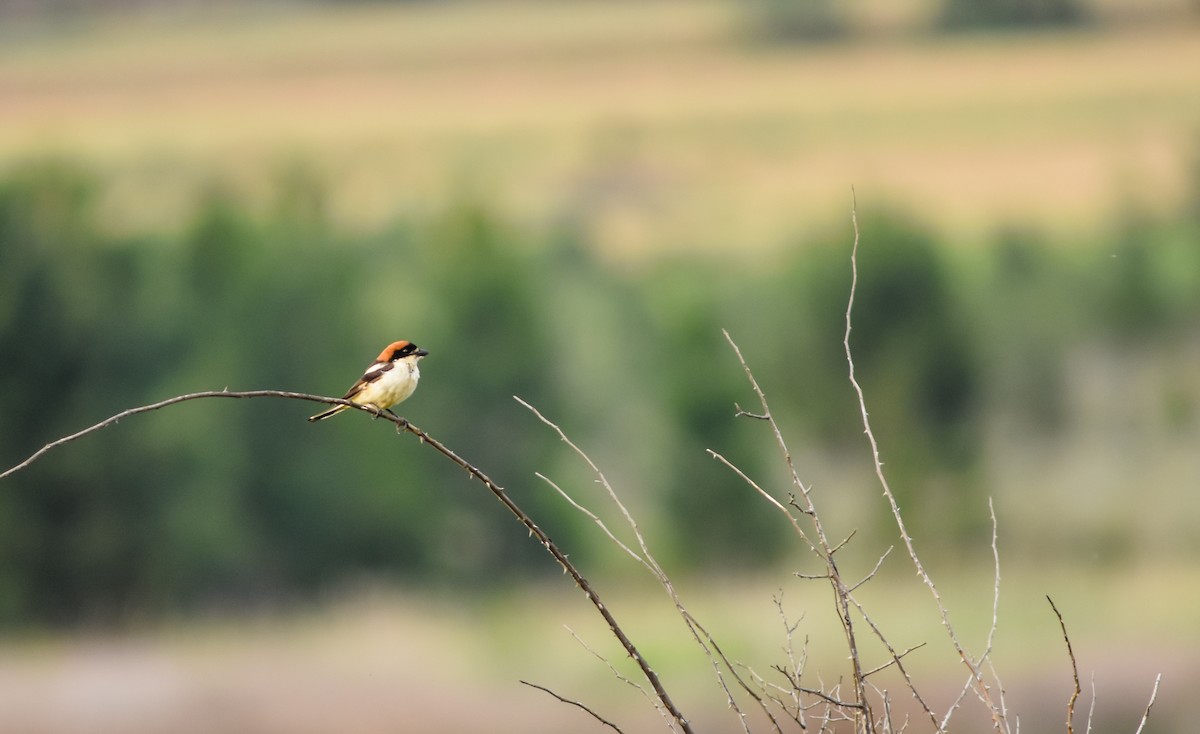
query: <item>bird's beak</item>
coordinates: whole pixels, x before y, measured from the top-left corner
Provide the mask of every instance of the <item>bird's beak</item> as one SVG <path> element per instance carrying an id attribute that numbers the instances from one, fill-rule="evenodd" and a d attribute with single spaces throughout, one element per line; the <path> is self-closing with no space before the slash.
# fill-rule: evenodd
<path id="1" fill-rule="evenodd" d="M 418 348 L 414 354 L 419 357 L 423 357 L 428 355 L 429 353 L 427 350 Z"/>

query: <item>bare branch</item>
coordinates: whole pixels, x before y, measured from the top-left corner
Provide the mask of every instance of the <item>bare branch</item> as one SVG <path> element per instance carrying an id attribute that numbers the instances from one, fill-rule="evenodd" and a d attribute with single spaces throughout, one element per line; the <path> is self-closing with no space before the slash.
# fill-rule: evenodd
<path id="1" fill-rule="evenodd" d="M 92 433 L 117 423 L 124 418 L 156 410 L 187 401 L 204 398 L 233 398 L 238 399 L 268 397 L 303 400 L 336 405 L 346 405 L 379 416 L 385 413 L 371 406 L 362 405 L 343 399 L 294 392 L 271 390 L 243 391 L 230 391 L 226 389 L 219 391 L 205 391 L 177 396 L 151 404 L 130 409 L 123 411 L 78 432 L 58 439 L 44 446 L 22 462 L 12 467 L 0 474 L 1 480 L 27 467 L 51 450 L 84 437 Z"/>
<path id="2" fill-rule="evenodd" d="M 614 490 L 601 470 L 581 448 L 573 442 L 559 426 L 551 421 L 533 406 L 518 396 L 513 396 L 516 401 L 531 412 L 543 423 L 555 431 L 561 440 L 569 446 L 590 468 L 610 498 L 619 509 L 625 520 L 632 530 L 642 552 L 643 559 L 654 575 L 662 582 L 667 576 L 650 554 L 647 545 L 636 521 Z"/>
<path id="3" fill-rule="evenodd" d="M 940 614 L 942 625 L 964 665 L 968 668 L 976 693 L 988 708 L 993 720 L 993 727 L 998 733 L 1003 734 L 1007 729 L 1001 707 L 995 703 L 978 667 L 962 645 L 950 620 L 948 611 L 935 584 L 918 556 L 912 539 L 906 528 L 898 503 L 883 470 L 883 465 L 878 444 L 871 425 L 864 392 L 857 378 L 850 341 L 852 329 L 852 316 L 858 282 L 857 255 L 860 239 L 860 232 L 857 217 L 856 203 L 852 211 L 852 220 L 854 233 L 851 254 L 851 281 L 846 310 L 843 344 L 849 371 L 849 380 L 857 395 L 862 422 L 871 450 L 876 476 L 890 507 L 902 540 L 919 576 L 931 592 Z M 944 730 L 949 712 L 942 726 Z"/>
<path id="4" fill-rule="evenodd" d="M 854 538 L 858 531 L 857 528 L 849 533 L 840 543 L 830 549 L 830 553 L 836 553 L 844 547 Z M 891 548 L 889 548 L 888 553 L 890 553 Z"/>
<path id="5" fill-rule="evenodd" d="M 776 667 L 792 685 L 791 691 L 784 691 L 790 698 L 794 712 L 788 713 L 802 728 L 806 728 L 803 719 L 804 708 L 800 699 L 797 685 L 803 675 L 807 663 L 808 641 L 806 636 L 802 645 L 799 657 L 797 657 L 795 647 L 795 634 L 800 624 L 800 619 L 793 623 L 789 621 L 783 606 L 782 591 L 772 597 L 777 609 L 785 634 L 785 642 L 784 651 L 787 658 L 789 669 L 783 669 Z M 794 675 L 795 683 L 791 683 Z"/>
<path id="6" fill-rule="evenodd" d="M 620 728 L 611 722 L 602 717 L 589 707 L 580 702 L 566 698 L 560 695 L 548 688 L 525 680 L 519 680 L 520 683 L 535 689 L 543 691 L 561 702 L 569 704 L 580 708 L 602 724 L 621 734 L 624 734 Z"/>
<path id="7" fill-rule="evenodd" d="M 1135 734 L 1142 734 L 1144 728 L 1147 722 L 1156 699 L 1162 675 L 1159 673 L 1156 677 L 1152 692 L 1141 720 Z"/>
<path id="8" fill-rule="evenodd" d="M 800 678 L 779 665 L 773 665 L 772 668 L 784 676 L 795 691 L 813 696 L 826 702 L 839 707 L 862 710 L 863 706 L 857 702 L 844 701 L 838 698 L 835 693 L 829 693 L 819 688 L 808 687 L 801 684 Z"/>
<path id="9" fill-rule="evenodd" d="M 633 517 L 603 473 L 587 454 L 567 436 L 563 429 L 521 398 L 514 396 L 517 401 L 529 410 L 542 422 L 556 432 L 560 439 L 574 450 L 589 467 L 614 504 L 618 507 L 635 536 L 641 551 L 640 559 L 666 592 L 698 645 L 708 658 L 712 666 L 719 686 L 725 694 L 729 707 L 736 713 L 745 731 L 749 734 L 746 715 L 739 706 L 727 681 L 722 666 L 736 682 L 759 706 L 778 732 L 782 733 L 780 726 L 762 698 L 739 674 L 735 665 L 724 653 L 714 638 L 686 608 L 668 575 L 651 553 L 643 535 Z M 597 517 L 572 500 L 572 504 L 592 517 Z M 609 537 L 615 541 L 615 537 L 609 532 Z"/>
<path id="10" fill-rule="evenodd" d="M 832 576 L 828 572 L 817 574 L 810 574 L 797 571 L 792 573 L 795 577 L 807 580 L 832 580 Z"/>
<path id="11" fill-rule="evenodd" d="M 671 732 L 677 731 L 675 724 L 670 715 L 662 706 L 661 702 L 652 695 L 641 685 L 624 674 L 607 658 L 589 645 L 569 626 L 563 626 L 576 642 L 586 651 L 605 665 L 617 680 L 634 689 L 651 703 L 664 720 Z"/>
<path id="12" fill-rule="evenodd" d="M 1096 699 L 1095 674 L 1094 670 L 1090 677 L 1090 694 L 1091 694 L 1085 732 L 1087 734 L 1091 734 Z"/>
<path id="13" fill-rule="evenodd" d="M 619 539 L 596 514 L 577 502 L 555 482 L 539 472 L 535 472 L 535 476 L 543 480 L 559 493 L 564 499 L 576 509 L 591 519 L 609 538 L 615 544 L 624 552 L 653 572 L 653 569 L 647 561 L 635 551 Z"/>
<path id="14" fill-rule="evenodd" d="M 895 546 L 890 546 L 880 557 L 871 571 L 859 581 L 851 586 L 847 587 L 847 591 L 852 593 L 874 577 L 879 571 L 886 559 Z"/>
<path id="15" fill-rule="evenodd" d="M 188 394 L 124 411 L 81 431 L 48 444 L 20 464 L 0 474 L 1 479 L 26 467 L 52 449 L 113 424 L 124 418 L 190 400 L 205 398 L 247 398 L 268 397 L 303 400 L 336 405 L 346 405 L 369 413 L 393 423 L 399 431 L 407 431 L 457 465 L 485 486 L 517 519 L 546 550 L 573 580 L 601 615 L 626 652 L 636 662 L 663 706 L 685 734 L 691 734 L 692 730 L 687 719 L 677 707 L 663 686 L 657 674 L 626 634 L 590 583 L 564 553 L 533 519 L 510 498 L 506 491 L 483 472 L 427 433 L 395 414 L 342 399 L 292 392 L 269 390 L 234 392 L 224 390 Z"/>
<path id="16" fill-rule="evenodd" d="M 765 396 L 742 354 L 738 346 L 734 341 L 728 331 L 723 329 L 722 333 L 733 350 L 752 388 L 759 400 L 762 410 L 761 417 L 770 423 L 777 444 L 783 454 L 787 466 L 793 483 L 807 499 L 810 490 L 800 479 L 793 462 L 790 451 L 777 424 L 771 415 Z"/>
<path id="17" fill-rule="evenodd" d="M 820 551 L 810 539 L 797 520 L 779 501 L 744 473 L 740 468 L 728 461 L 725 457 L 709 448 L 707 452 L 714 458 L 733 471 L 761 496 L 785 515 L 799 537 L 820 557 Z"/>
<path id="18" fill-rule="evenodd" d="M 1066 724 L 1068 734 L 1074 734 L 1074 726 L 1073 721 L 1075 705 L 1082 691 L 1080 683 L 1077 664 L 1064 619 L 1051 597 L 1047 594 L 1046 598 L 1058 620 L 1061 628 L 1071 665 L 1074 684 L 1074 688 L 1068 702 Z"/>
<path id="19" fill-rule="evenodd" d="M 826 566 L 837 609 L 839 621 L 846 639 L 852 671 L 851 681 L 855 688 L 856 714 L 856 728 L 866 733 L 874 730 L 873 716 L 863 676 L 858 642 L 851 612 L 851 595 L 841 577 L 841 573 L 822 521 L 816 510 L 809 488 L 801 480 L 781 430 L 771 415 L 765 395 L 736 343 L 726 329 L 723 334 L 733 350 L 746 376 L 762 407 L 763 414 L 771 428 L 789 471 L 793 484 L 799 491 L 799 496 L 791 498 L 790 503 L 811 519 L 815 541 L 801 533 L 809 547 L 820 557 Z M 754 483 L 750 482 L 752 486 L 787 514 L 794 527 L 800 532 L 800 527 L 792 514 Z M 747 481 L 744 473 L 725 462 Z"/>
<path id="20" fill-rule="evenodd" d="M 939 734 L 948 730 L 950 720 L 952 716 L 958 709 L 967 695 L 976 686 L 976 678 L 973 673 L 969 673 L 957 696 L 948 708 L 937 730 Z"/>
<path id="21" fill-rule="evenodd" d="M 888 668 L 898 664 L 903 658 L 916 650 L 923 648 L 928 643 L 922 642 L 894 655 L 889 661 L 888 661 L 864 673 L 864 676 L 871 676 Z"/>
<path id="22" fill-rule="evenodd" d="M 770 416 L 769 413 L 765 413 L 759 414 L 747 411 L 741 408 L 741 406 L 736 402 L 734 403 L 735 411 L 735 417 L 747 417 L 759 420 L 770 420 Z"/>
<path id="23" fill-rule="evenodd" d="M 889 653 L 891 660 L 886 665 L 894 664 L 902 676 L 913 697 L 920 705 L 933 724 L 938 727 L 939 732 L 945 730 L 945 724 L 938 726 L 937 718 L 918 690 L 902 659 L 908 652 L 898 653 L 894 647 L 888 640 L 881 629 L 867 613 L 856 597 L 852 593 L 847 592 L 847 602 L 853 605 L 879 641 Z M 917 649 L 925 645 L 922 643 L 910 649 Z M 864 680 L 867 674 L 863 673 Z"/>
<path id="24" fill-rule="evenodd" d="M 994 567 L 993 576 L 993 594 L 992 617 L 984 649 L 976 662 L 977 667 L 982 665 L 986 662 L 989 672 L 996 685 L 997 691 L 996 703 L 1003 719 L 1007 722 L 1007 711 L 1006 692 L 991 658 L 995 637 L 999 624 L 999 609 L 1001 576 L 1000 557 L 998 547 L 998 523 L 993 500 L 989 496 L 988 503 L 989 513 L 992 525 L 991 547 Z"/>
<path id="25" fill-rule="evenodd" d="M 575 451 L 593 472 L 613 503 L 617 506 L 634 534 L 641 551 L 640 560 L 662 586 L 693 636 L 712 664 L 718 683 L 726 696 L 728 705 L 738 716 L 745 730 L 749 732 L 744 713 L 738 705 L 725 679 L 718 658 L 745 692 L 754 698 L 774 725 L 777 731 L 781 731 L 778 724 L 761 699 L 737 673 L 731 661 L 727 659 L 713 638 L 685 607 L 668 575 L 653 556 L 637 523 L 601 470 L 581 448 L 571 440 L 561 428 L 534 407 L 519 397 L 514 396 L 515 400 L 530 411 L 542 422 L 556 432 L 560 439 Z M 594 514 L 571 500 L 575 506 L 594 518 Z M 610 538 L 616 541 L 616 537 L 609 533 Z"/>

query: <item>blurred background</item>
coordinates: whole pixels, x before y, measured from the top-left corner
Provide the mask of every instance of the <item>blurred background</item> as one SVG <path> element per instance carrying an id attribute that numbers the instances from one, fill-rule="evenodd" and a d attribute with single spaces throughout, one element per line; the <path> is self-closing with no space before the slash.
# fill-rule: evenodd
<path id="1" fill-rule="evenodd" d="M 1002 582 L 995 659 L 1013 710 L 1032 730 L 1061 726 L 1072 679 L 1048 593 L 1067 617 L 1083 678 L 1094 675 L 1097 733 L 1134 731 L 1157 672 L 1165 677 L 1147 732 L 1191 731 L 1188 693 L 1200 680 L 1200 54 L 1200 6 L 1192 0 L 755 0 L 338 2 L 139 0 L 0 0 L 0 469 L 15 465 L 44 444 L 133 406 L 200 389 L 281 389 L 340 396 L 385 343 L 405 337 L 428 349 L 420 389 L 399 411 L 507 487 L 594 581 L 690 716 L 707 731 L 743 730 L 662 591 L 534 473 L 540 471 L 619 528 L 587 467 L 511 396 L 527 399 L 587 450 L 625 499 L 689 606 L 734 658 L 764 674 L 783 661 L 784 630 L 775 598 L 811 641 L 810 674 L 834 681 L 845 663 L 825 586 L 793 577 L 815 563 L 776 512 L 704 450 L 718 450 L 783 500 L 792 487 L 766 424 L 733 415 L 756 400 L 720 329 L 728 329 L 758 377 L 833 536 L 856 532 L 845 563 L 863 576 L 898 535 L 877 486 L 842 348 L 855 200 L 861 237 L 853 349 L 887 472 L 917 543 L 968 647 L 981 652 L 992 615 L 991 497 L 996 511 Z M 51 732 L 603 731 L 590 717 L 518 682 L 527 679 L 589 704 L 630 733 L 666 729 L 655 711 L 562 629 L 634 675 L 582 596 L 492 497 L 434 452 L 356 413 L 311 426 L 309 403 L 199 400 L 120 422 L 0 482 L 0 730 Z M 864 593 L 898 649 L 929 640 L 913 662 L 937 708 L 950 705 L 965 677 L 907 560 L 894 553 Z"/>

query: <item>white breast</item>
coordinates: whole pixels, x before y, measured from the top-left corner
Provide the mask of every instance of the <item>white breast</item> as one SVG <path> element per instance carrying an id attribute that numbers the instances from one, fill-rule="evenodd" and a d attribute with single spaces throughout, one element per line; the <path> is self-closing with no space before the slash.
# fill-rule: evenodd
<path id="1" fill-rule="evenodd" d="M 416 363 L 408 360 L 401 360 L 395 364 L 394 368 L 386 372 L 377 380 L 366 387 L 354 401 L 363 404 L 372 404 L 380 408 L 387 408 L 402 402 L 412 395 L 419 380 L 419 370 Z"/>

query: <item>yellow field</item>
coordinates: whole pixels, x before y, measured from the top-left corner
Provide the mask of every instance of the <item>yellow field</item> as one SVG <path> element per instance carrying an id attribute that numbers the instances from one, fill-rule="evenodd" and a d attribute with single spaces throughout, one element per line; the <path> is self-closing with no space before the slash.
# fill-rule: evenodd
<path id="1" fill-rule="evenodd" d="M 424 211 L 467 189 L 535 225 L 570 214 L 584 217 L 605 250 L 625 252 L 688 244 L 719 249 L 775 242 L 798 227 L 845 216 L 853 184 L 864 206 L 900 200 L 956 235 L 971 238 L 1008 219 L 1078 234 L 1103 227 L 1116 201 L 1130 196 L 1156 210 L 1176 205 L 1195 165 L 1200 127 L 1200 23 L 1137 25 L 1132 30 L 943 40 L 885 33 L 848 44 L 768 50 L 746 44 L 728 4 L 667 1 L 645 4 L 535 3 L 306 9 L 196 18 L 127 18 L 13 35 L 0 49 L 0 168 L 40 150 L 79 156 L 110 178 L 102 201 L 109 226 L 124 230 L 172 226 L 188 208 L 193 193 L 216 177 L 233 182 L 261 201 L 282 164 L 304 160 L 330 180 L 333 212 L 344 222 L 368 228 L 401 211 Z"/>

